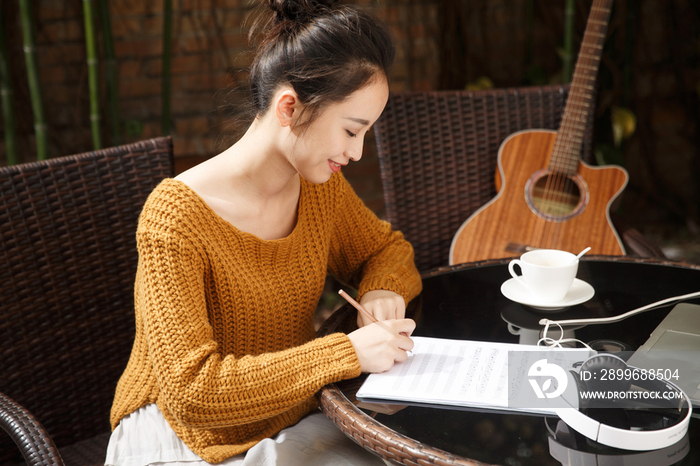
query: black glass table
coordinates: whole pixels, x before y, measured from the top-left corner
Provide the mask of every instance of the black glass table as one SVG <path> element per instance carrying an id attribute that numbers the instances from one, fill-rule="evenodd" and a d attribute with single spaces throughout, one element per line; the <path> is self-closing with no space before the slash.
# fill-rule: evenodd
<path id="1" fill-rule="evenodd" d="M 558 424 L 557 418 L 474 409 L 451 409 L 444 407 L 363 404 L 354 395 L 366 376 L 329 385 L 318 394 L 322 408 L 344 433 L 361 445 L 391 463 L 417 465 L 488 464 L 509 465 L 612 464 L 700 464 L 700 420 L 692 418 L 688 436 L 673 448 L 655 452 L 633 452 L 606 447 L 576 435 L 562 440 L 554 435 Z M 555 312 L 538 310 L 510 301 L 501 294 L 500 287 L 510 276 L 507 269 L 508 260 L 495 260 L 436 269 L 423 274 L 423 292 L 408 305 L 407 315 L 417 321 L 416 336 L 529 344 L 540 338 L 540 318 L 561 319 L 614 316 L 666 298 L 700 291 L 700 266 L 648 259 L 621 257 L 591 256 L 581 260 L 577 277 L 594 286 L 595 296 L 587 302 Z M 579 326 L 570 329 L 576 338 L 586 342 L 613 341 L 622 348 L 637 349 L 674 306 L 668 305 L 612 324 Z M 347 304 L 334 313 L 320 330 L 321 334 L 353 331 L 357 312 Z"/>

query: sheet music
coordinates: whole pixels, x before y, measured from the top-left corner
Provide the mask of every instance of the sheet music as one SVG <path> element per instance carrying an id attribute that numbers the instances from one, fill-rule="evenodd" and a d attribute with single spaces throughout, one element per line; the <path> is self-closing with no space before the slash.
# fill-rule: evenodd
<path id="1" fill-rule="evenodd" d="M 356 394 L 359 400 L 383 400 L 509 409 L 509 394 L 516 393 L 524 387 L 530 389 L 527 379 L 528 368 L 546 352 L 550 352 L 550 348 L 512 344 L 488 342 L 453 340 L 423 337 L 412 337 L 416 345 L 405 362 L 395 364 L 391 370 L 378 374 L 370 374 Z M 576 352 L 575 360 L 583 360 L 589 354 L 588 350 L 570 350 Z M 552 413 L 552 410 L 538 408 L 532 412 Z M 509 352 L 512 366 L 509 378 Z"/>

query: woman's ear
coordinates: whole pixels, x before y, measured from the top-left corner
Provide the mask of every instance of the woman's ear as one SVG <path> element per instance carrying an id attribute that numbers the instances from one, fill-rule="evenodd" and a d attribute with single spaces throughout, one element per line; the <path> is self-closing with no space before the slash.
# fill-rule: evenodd
<path id="1" fill-rule="evenodd" d="M 282 127 L 291 127 L 298 116 L 300 112 L 301 106 L 300 102 L 295 92 L 290 87 L 278 93 L 274 102 L 275 106 L 275 113 L 279 122 Z"/>

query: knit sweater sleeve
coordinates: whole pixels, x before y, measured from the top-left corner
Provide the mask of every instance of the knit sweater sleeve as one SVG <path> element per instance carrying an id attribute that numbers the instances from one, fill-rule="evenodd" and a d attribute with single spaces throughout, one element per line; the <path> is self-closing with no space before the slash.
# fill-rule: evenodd
<path id="1" fill-rule="evenodd" d="M 145 330 L 151 362 L 159 390 L 159 398 L 180 423 L 191 428 L 209 428 L 241 425 L 272 417 L 301 404 L 327 383 L 360 375 L 360 365 L 347 335 L 335 334 L 286 350 L 239 358 L 222 354 L 214 337 L 214 332 L 208 316 L 205 280 L 209 279 L 203 254 L 185 238 L 176 234 L 142 231 L 137 238 L 142 270 L 137 281 L 136 298 L 143 313 Z"/>
<path id="2" fill-rule="evenodd" d="M 334 180 L 338 185 L 339 200 L 335 209 L 335 221 L 332 233 L 329 271 L 340 280 L 358 289 L 360 297 L 368 291 L 381 289 L 395 292 L 403 297 L 408 302 L 420 293 L 422 286 L 420 276 L 414 264 L 413 248 L 399 231 L 393 231 L 389 223 L 381 220 L 370 210 L 356 194 L 348 182 L 340 175 Z"/>

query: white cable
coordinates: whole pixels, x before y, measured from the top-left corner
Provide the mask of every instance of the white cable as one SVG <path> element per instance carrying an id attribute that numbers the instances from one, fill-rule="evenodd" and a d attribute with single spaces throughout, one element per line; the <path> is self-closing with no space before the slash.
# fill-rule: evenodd
<path id="1" fill-rule="evenodd" d="M 582 341 L 574 338 L 564 338 L 564 330 L 559 323 L 552 321 L 548 321 L 545 325 L 543 332 L 543 336 L 537 342 L 536 346 L 542 346 L 539 344 L 544 343 L 550 347 L 563 348 L 562 343 L 569 343 L 576 342 L 580 343 L 594 353 L 598 352 L 592 349 L 589 345 Z M 560 331 L 560 335 L 558 339 L 554 340 L 556 339 L 547 336 L 550 323 L 558 326 Z"/>
<path id="2" fill-rule="evenodd" d="M 658 301 L 653 303 L 627 312 L 616 316 L 601 318 L 575 319 L 556 321 L 545 319 L 540 319 L 539 324 L 547 327 L 551 324 L 556 324 L 560 326 L 569 325 L 592 324 L 605 324 L 618 322 L 636 314 L 676 301 L 679 301 L 692 298 L 700 297 L 700 291 L 677 296 Z"/>

